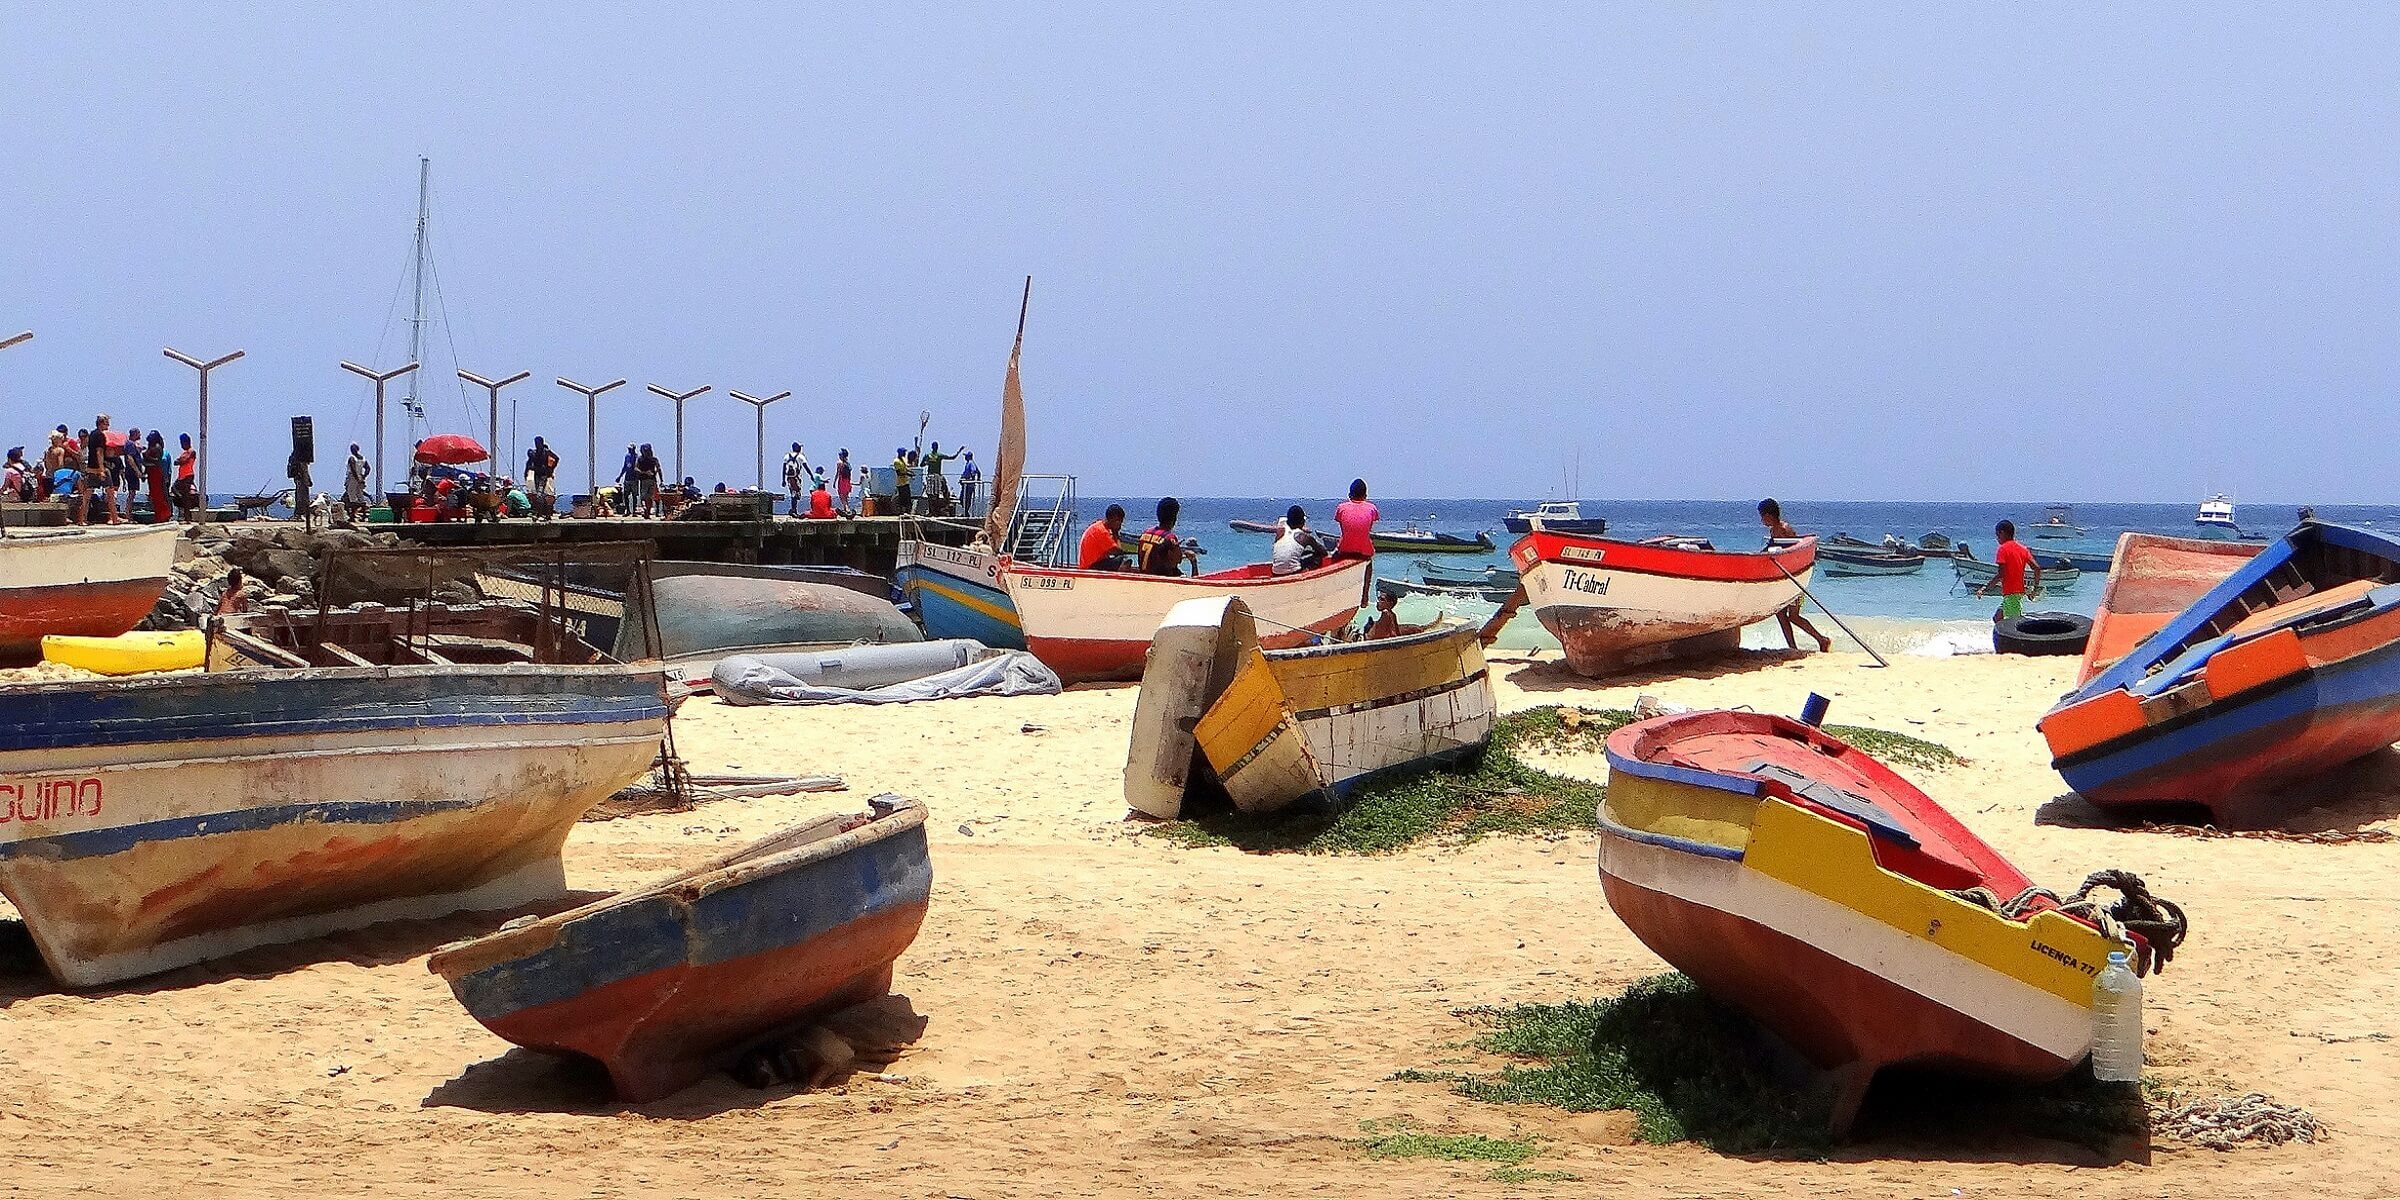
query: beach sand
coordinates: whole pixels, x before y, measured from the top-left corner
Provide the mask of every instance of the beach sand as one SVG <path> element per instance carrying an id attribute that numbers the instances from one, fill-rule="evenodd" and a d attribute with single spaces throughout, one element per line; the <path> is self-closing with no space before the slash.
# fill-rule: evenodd
<path id="1" fill-rule="evenodd" d="M 670 1100 L 630 1109 L 596 1101 L 588 1082 L 477 1027 L 423 964 L 435 944 L 491 928 L 489 917 L 395 926 L 240 957 L 92 996 L 61 992 L 41 974 L 20 934 L 0 982 L 7 1190 L 28 1194 L 289 1195 L 1333 1195 L 2259 1196 L 2304 1187 L 2339 1196 L 2400 1193 L 2400 845 L 2334 846 L 2107 831 L 2043 822 L 2075 817 L 2030 722 L 2066 686 L 2073 660 L 1897 658 L 1887 671 L 1840 654 L 1753 657 L 1705 676 L 1592 687 L 1547 664 L 1497 663 L 1503 703 L 1623 707 L 1644 691 L 1674 703 L 1796 711 L 1809 690 L 1834 698 L 1833 718 L 1942 741 L 1972 761 L 1918 781 L 2035 878 L 2064 889 L 2103 865 L 2132 868 L 2191 910 L 2195 933 L 2170 971 L 2147 982 L 2154 1070 L 2194 1094 L 2259 1090 L 2311 1109 L 2333 1128 L 2330 1143 L 2222 1153 L 2164 1142 L 2121 1164 L 2071 1145 L 1912 1125 L 1870 1103 L 1864 1140 L 1824 1162 L 1758 1161 L 1633 1142 L 1626 1116 L 1485 1105 L 1392 1073 L 1459 1063 L 1463 1007 L 1600 998 L 1663 967 L 1605 911 L 1589 835 L 1426 848 L 1382 858 L 1273 856 L 1178 848 L 1125 822 L 1119 778 L 1135 690 L 1097 687 L 1056 697 L 867 709 L 735 709 L 702 698 L 685 707 L 675 737 L 696 771 L 841 773 L 847 795 L 711 802 L 693 811 L 579 826 L 567 849 L 570 881 L 587 890 L 632 886 L 811 814 L 900 790 L 931 805 L 936 887 L 924 933 L 899 965 L 898 987 L 931 1022 L 922 1042 L 888 1069 L 823 1093 L 752 1092 L 720 1077 Z M 1367 1159 L 1355 1144 L 1362 1122 L 1399 1119 L 1428 1130 L 1542 1138 L 1534 1168 L 1575 1173 L 1578 1182 L 1503 1184 L 1481 1163 Z M 2400 807 L 2400 767 L 2380 761 L 2352 771 L 2369 796 L 2313 822 L 2389 826 Z M 1557 766 L 1596 773 L 1596 755 Z"/>

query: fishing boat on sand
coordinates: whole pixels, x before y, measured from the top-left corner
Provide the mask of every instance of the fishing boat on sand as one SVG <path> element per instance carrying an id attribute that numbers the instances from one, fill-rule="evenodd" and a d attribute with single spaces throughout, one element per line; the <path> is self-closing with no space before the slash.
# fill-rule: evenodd
<path id="1" fill-rule="evenodd" d="M 1258 563 L 1195 577 L 1041 567 L 1005 561 L 999 576 L 1024 629 L 1027 648 L 1069 682 L 1139 678 L 1154 633 L 1176 605 L 1191 599 L 1240 597 L 1263 629 L 1261 645 L 1273 650 L 1307 643 L 1349 623 L 1366 597 L 1371 560 L 1343 559 L 1298 574 L 1274 575 L 1270 564 Z"/>
<path id="2" fill-rule="evenodd" d="M 2400 739 L 2400 554 L 2400 540 L 2359 528 L 2310 522 L 2268 544 L 2113 663 L 2096 671 L 2038 722 L 2061 774 L 2086 800 L 2110 808 L 2166 803 L 2198 803 L 2227 825 L 2258 826 L 2307 801 L 2283 793 Z M 2124 605 L 2138 612 L 2133 579 L 2129 574 Z"/>
<path id="3" fill-rule="evenodd" d="M 125 633 L 152 611 L 164 591 L 173 562 L 180 525 L 153 525 L 117 528 L 11 529 L 0 535 L 0 665 L 26 665 L 38 659 L 44 635 L 111 637 Z"/>
<path id="4" fill-rule="evenodd" d="M 606 1069 L 618 1098 L 635 1102 L 662 1098 L 729 1066 L 759 1041 L 890 993 L 895 960 L 915 939 L 927 910 L 931 881 L 922 803 L 887 795 L 874 799 L 869 812 L 828 814 L 657 883 L 541 920 L 519 922 L 486 937 L 446 946 L 427 962 L 472 1016 L 496 1034 L 523 1047 L 596 1061 Z"/>
<path id="5" fill-rule="evenodd" d="M 2110 570 L 2094 616 L 2076 683 L 2081 684 L 2132 651 L 2136 646 L 2206 594 L 2263 548 L 2256 544 L 2134 533 L 2122 534 L 2112 557 L 2123 566 Z"/>
<path id="6" fill-rule="evenodd" d="M 1561 642 L 1570 668 L 1594 677 L 1665 659 L 1721 653 L 1738 648 L 1740 628 L 1770 616 L 1796 599 L 1811 574 L 1818 550 L 1814 537 L 1780 544 L 1765 552 L 1722 551 L 1700 538 L 1660 538 L 1636 542 L 1538 532 L 1517 540 L 1510 552 L 1525 582 L 1522 594 L 1546 629 Z M 1489 630 L 1511 613 L 1505 607 Z"/>
<path id="7" fill-rule="evenodd" d="M 2097 873 L 2071 898 L 2044 891 L 1915 787 L 1863 752 L 1800 720 L 1756 712 L 1706 711 L 1654 718 L 1619 729 L 1608 738 L 1609 787 L 1600 815 L 1599 870 L 1609 906 L 1644 943 L 1714 997 L 1748 1014 L 1828 1075 L 1834 1132 L 1845 1133 L 1876 1071 L 1903 1064 L 2032 1082 L 2062 1076 L 2088 1054 L 2094 1041 L 2093 978 L 2114 950 L 2131 949 L 2136 969 L 2146 975 L 2170 958 L 2185 932 L 2181 913 L 2124 873 Z M 2102 885 L 2123 893 L 2107 910 L 2090 897 Z"/>
<path id="8" fill-rule="evenodd" d="M 1411 523 L 1397 530 L 1376 530 L 1370 537 L 1377 552 L 1414 553 L 1489 553 L 1497 548 L 1489 532 L 1479 532 L 1471 537 L 1444 532 L 1432 531 Z"/>
<path id="9" fill-rule="evenodd" d="M 1335 805 L 1361 782 L 1384 772 L 1432 766 L 1478 752 L 1491 736 L 1496 705 L 1476 629 L 1452 622 L 1400 637 L 1278 650 L 1265 650 L 1257 623 L 1241 598 L 1209 597 L 1178 603 L 1158 630 L 1143 671 L 1125 777 L 1128 803 L 1134 810 L 1167 819 L 1181 815 L 1193 788 L 1219 787 L 1237 809 L 1254 814 L 1272 813 L 1306 801 Z"/>
<path id="10" fill-rule="evenodd" d="M 1605 518 L 1585 517 L 1578 501 L 1544 501 L 1531 510 L 1510 510 L 1503 518 L 1503 527 L 1509 533 L 1521 535 L 1539 531 L 1602 537 L 1608 531 Z"/>
<path id="11" fill-rule="evenodd" d="M 669 716 L 660 664 L 622 661 L 581 639 L 555 579 L 539 601 L 502 598 L 258 612 L 225 617 L 209 632 L 207 673 L 16 686 L 0 697 L 10 717 L 0 737 L 0 889 L 18 910 L 51 973 L 68 986 L 89 987 L 376 922 L 518 906 L 563 894 L 560 848 L 578 816 L 651 767 Z M 406 550 L 336 554 L 318 590 L 331 601 L 357 594 L 344 580 L 372 580 L 377 594 L 427 596 L 419 570 L 432 556 Z M 573 550 L 584 561 L 614 553 L 622 570 L 639 570 L 639 548 L 584 545 Z M 453 596 L 475 568 L 442 571 L 433 589 Z"/>

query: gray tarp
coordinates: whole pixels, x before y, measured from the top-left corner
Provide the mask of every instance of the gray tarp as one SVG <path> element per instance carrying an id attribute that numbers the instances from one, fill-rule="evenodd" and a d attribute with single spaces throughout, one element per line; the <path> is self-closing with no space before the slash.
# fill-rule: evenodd
<path id="1" fill-rule="evenodd" d="M 711 675 L 715 693 L 723 702 L 736 705 L 856 703 L 887 704 L 970 696 L 1052 695 L 1064 690 L 1060 677 L 1028 652 L 999 652 L 958 667 L 904 681 L 866 688 L 849 688 L 808 681 L 759 657 L 737 655 L 720 661 Z"/>

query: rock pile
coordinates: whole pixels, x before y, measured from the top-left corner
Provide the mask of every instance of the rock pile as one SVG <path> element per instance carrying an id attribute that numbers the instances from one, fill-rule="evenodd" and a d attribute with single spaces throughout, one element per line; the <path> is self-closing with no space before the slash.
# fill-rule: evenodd
<path id="1" fill-rule="evenodd" d="M 305 529 L 297 524 L 263 523 L 249 524 L 204 523 L 191 527 L 178 545 L 175 565 L 159 602 L 137 628 L 145 631 L 196 628 L 200 617 L 215 610 L 224 593 L 229 575 L 237 568 L 243 573 L 250 605 L 308 606 L 315 601 L 314 581 L 323 559 L 336 550 L 399 545 L 393 535 L 338 528 Z"/>

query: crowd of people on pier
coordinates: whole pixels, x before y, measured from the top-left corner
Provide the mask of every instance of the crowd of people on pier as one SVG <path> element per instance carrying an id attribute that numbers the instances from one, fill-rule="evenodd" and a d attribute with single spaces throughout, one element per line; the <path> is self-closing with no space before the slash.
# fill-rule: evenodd
<path id="1" fill-rule="evenodd" d="M 89 427 L 74 429 L 63 423 L 51 430 L 39 458 L 30 456 L 25 445 L 10 447 L 0 471 L 0 496 L 19 503 L 55 502 L 64 507 L 70 525 L 112 525 L 137 521 L 197 520 L 203 507 L 195 481 L 198 459 L 189 434 L 180 434 L 171 448 L 162 430 L 115 429 L 109 414 L 97 414 Z"/>

